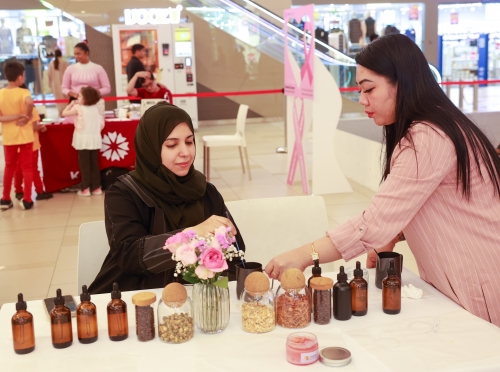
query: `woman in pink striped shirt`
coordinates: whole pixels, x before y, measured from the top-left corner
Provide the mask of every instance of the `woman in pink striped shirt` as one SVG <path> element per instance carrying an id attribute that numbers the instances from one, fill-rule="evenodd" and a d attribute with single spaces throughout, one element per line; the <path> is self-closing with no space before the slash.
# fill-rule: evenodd
<path id="1" fill-rule="evenodd" d="M 110 93 L 111 89 L 109 79 L 103 67 L 90 61 L 89 55 L 90 51 L 88 45 L 82 42 L 75 45 L 74 52 L 77 63 L 69 66 L 64 72 L 62 86 L 62 93 L 70 97 L 70 100 L 77 99 L 81 88 L 89 86 L 99 91 L 102 96 Z"/>
<path id="2" fill-rule="evenodd" d="M 470 312 L 500 327 L 500 160 L 493 146 L 486 137 L 446 96 L 434 78 L 420 49 L 407 36 L 398 34 L 385 36 L 370 44 L 357 55 L 357 82 L 360 88 L 360 103 L 365 106 L 365 112 L 378 125 L 384 127 L 386 150 L 383 177 L 384 182 L 368 208 L 361 214 L 313 242 L 322 262 L 330 262 L 342 258 L 348 261 L 364 253 L 368 253 L 367 267 L 373 267 L 373 249 L 393 250 L 399 232 L 403 232 L 415 258 L 422 278 Z M 305 268 L 311 264 L 311 245 L 306 245 L 275 257 L 265 268 L 270 277 L 279 278 L 284 270 L 290 267 Z"/>

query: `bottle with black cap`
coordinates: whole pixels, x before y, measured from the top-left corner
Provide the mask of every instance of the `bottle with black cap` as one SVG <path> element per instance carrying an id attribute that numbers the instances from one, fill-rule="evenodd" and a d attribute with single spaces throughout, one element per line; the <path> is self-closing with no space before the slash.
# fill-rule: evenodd
<path id="1" fill-rule="evenodd" d="M 98 328 L 97 323 L 96 306 L 90 301 L 90 297 L 91 298 L 86 285 L 82 285 L 82 292 L 80 296 L 80 301 L 81 301 L 76 310 L 77 326 L 78 339 L 80 343 L 87 344 L 95 342 L 98 338 Z"/>
<path id="2" fill-rule="evenodd" d="M 34 328 L 33 317 L 31 313 L 27 311 L 27 305 L 23 298 L 23 293 L 18 293 L 18 301 L 16 304 L 16 312 L 13 316 L 11 321 L 14 346 L 15 353 L 20 354 L 26 354 L 32 352 L 35 348 L 35 343 Z"/>
<path id="3" fill-rule="evenodd" d="M 392 261 L 391 259 L 389 268 L 387 272 L 387 276 L 382 282 L 382 298 L 383 312 L 387 314 L 396 314 L 400 313 L 401 309 L 401 280 L 398 278 L 393 259 Z"/>
<path id="4" fill-rule="evenodd" d="M 111 300 L 107 306 L 108 332 L 110 340 L 115 341 L 120 341 L 124 340 L 128 338 L 128 326 L 127 309 L 127 305 L 121 298 L 121 293 L 116 282 L 113 285 L 113 290 L 111 293 Z"/>
<path id="5" fill-rule="evenodd" d="M 340 265 L 340 271 L 337 277 L 337 282 L 333 288 L 333 315 L 335 319 L 340 320 L 349 320 L 352 315 L 352 309 L 351 286 L 347 282 L 347 275 L 344 271 L 344 267 Z"/>
<path id="6" fill-rule="evenodd" d="M 319 259 L 315 260 L 313 260 L 314 264 L 313 268 L 312 269 L 312 275 L 308 280 L 308 285 L 309 293 L 313 293 L 311 291 L 311 279 L 315 278 L 316 277 L 321 277 L 322 271 L 321 267 L 319 265 Z M 311 313 L 312 311 L 312 295 L 311 297 Z"/>
<path id="7" fill-rule="evenodd" d="M 54 303 L 55 307 L 50 312 L 51 327 L 52 341 L 54 347 L 60 349 L 68 347 L 72 345 L 73 340 L 71 316 L 71 312 L 69 308 L 64 305 L 65 303 L 63 295 L 62 297 L 61 289 L 57 289 L 56 294 L 57 294 Z"/>
<path id="8" fill-rule="evenodd" d="M 363 277 L 363 271 L 361 267 L 361 264 L 358 260 L 356 263 L 356 268 L 354 271 L 354 277 L 351 281 L 350 284 L 352 292 L 352 315 L 357 316 L 363 316 L 367 314 L 368 306 L 368 285 L 367 281 Z"/>

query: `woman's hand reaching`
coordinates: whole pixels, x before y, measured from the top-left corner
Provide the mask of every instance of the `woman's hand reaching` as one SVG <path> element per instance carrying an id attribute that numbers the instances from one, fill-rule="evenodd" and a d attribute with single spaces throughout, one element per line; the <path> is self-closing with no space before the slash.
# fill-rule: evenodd
<path id="1" fill-rule="evenodd" d="M 196 232 L 198 236 L 203 237 L 210 233 L 214 233 L 215 229 L 221 226 L 231 227 L 231 231 L 233 235 L 237 235 L 237 230 L 231 221 L 227 218 L 215 215 L 213 215 L 198 225 L 185 229 L 186 230 L 192 230 Z"/>
<path id="2" fill-rule="evenodd" d="M 374 249 L 367 252 L 366 268 L 376 268 L 377 254 Z M 397 235 L 394 239 L 390 241 L 387 245 L 378 249 L 377 248 L 377 252 L 389 252 L 393 251 L 396 243 L 400 241 L 400 235 Z"/>

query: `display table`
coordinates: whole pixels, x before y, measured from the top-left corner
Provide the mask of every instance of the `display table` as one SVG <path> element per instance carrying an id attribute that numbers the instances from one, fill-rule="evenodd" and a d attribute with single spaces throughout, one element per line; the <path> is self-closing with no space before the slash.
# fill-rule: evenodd
<path id="1" fill-rule="evenodd" d="M 279 327 L 267 334 L 249 334 L 241 330 L 240 307 L 235 295 L 235 281 L 230 284 L 231 306 L 231 319 L 227 328 L 220 334 L 208 335 L 196 331 L 193 339 L 186 343 L 177 345 L 163 343 L 158 337 L 148 342 L 139 342 L 136 337 L 135 320 L 135 310 L 130 297 L 136 292 L 124 292 L 122 298 L 128 303 L 129 338 L 121 342 L 110 342 L 107 333 L 106 304 L 110 301 L 110 294 L 91 296 L 97 307 L 99 331 L 99 338 L 94 344 L 84 345 L 78 342 L 76 330 L 76 322 L 73 317 L 73 345 L 65 349 L 54 349 L 51 343 L 50 325 L 41 301 L 28 301 L 28 310 L 34 315 L 36 347 L 32 353 L 25 355 L 16 355 L 13 350 L 10 319 L 15 312 L 15 303 L 4 304 L 0 312 L 0 352 L 1 370 L 10 371 L 136 371 L 279 371 L 306 370 L 317 371 L 330 369 L 319 362 L 306 367 L 295 366 L 288 363 L 285 357 L 285 344 L 287 335 L 296 331 Z M 340 370 L 345 371 L 392 371 L 403 372 L 419 371 L 500 371 L 500 329 L 470 314 L 406 269 L 403 273 L 403 282 L 423 289 L 424 295 L 421 300 L 402 299 L 402 312 L 397 315 L 385 315 L 381 308 L 381 291 L 374 286 L 375 272 L 370 269 L 369 306 L 368 314 L 363 317 L 355 317 L 343 322 L 334 320 L 328 325 L 323 326 L 312 324 L 303 330 L 317 335 L 320 348 L 326 346 L 344 346 L 352 352 L 352 362 Z M 152 290 L 160 297 L 162 289 Z M 333 278 L 337 275 L 330 273 L 324 275 Z"/>
<path id="2" fill-rule="evenodd" d="M 41 153 L 43 172 L 43 179 L 45 186 L 47 192 L 53 192 L 79 183 L 81 180 L 79 168 L 77 151 L 72 146 L 72 140 L 74 129 L 74 124 L 48 124 L 46 132 L 40 133 Z M 132 170 L 135 166 L 135 158 L 134 139 L 135 133 L 139 120 L 115 119 L 106 119 L 104 129 L 102 130 L 103 146 L 99 153 L 99 166 L 101 170 L 106 168 L 113 167 L 126 168 Z"/>

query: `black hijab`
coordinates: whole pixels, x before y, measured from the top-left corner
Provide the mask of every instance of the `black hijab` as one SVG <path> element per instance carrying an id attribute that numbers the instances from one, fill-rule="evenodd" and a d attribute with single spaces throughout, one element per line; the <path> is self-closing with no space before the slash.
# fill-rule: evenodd
<path id="1" fill-rule="evenodd" d="M 164 213 L 168 231 L 172 231 L 197 225 L 204 220 L 204 207 L 202 199 L 206 190 L 206 177 L 191 166 L 187 175 L 182 177 L 177 176 L 163 165 L 161 159 L 161 150 L 165 140 L 178 124 L 186 122 L 194 135 L 194 128 L 190 117 L 185 111 L 175 106 L 165 103 L 160 103 L 147 110 L 141 119 L 135 134 L 136 166 L 135 170 L 130 172 L 131 176 L 147 189 L 155 201 Z"/>

